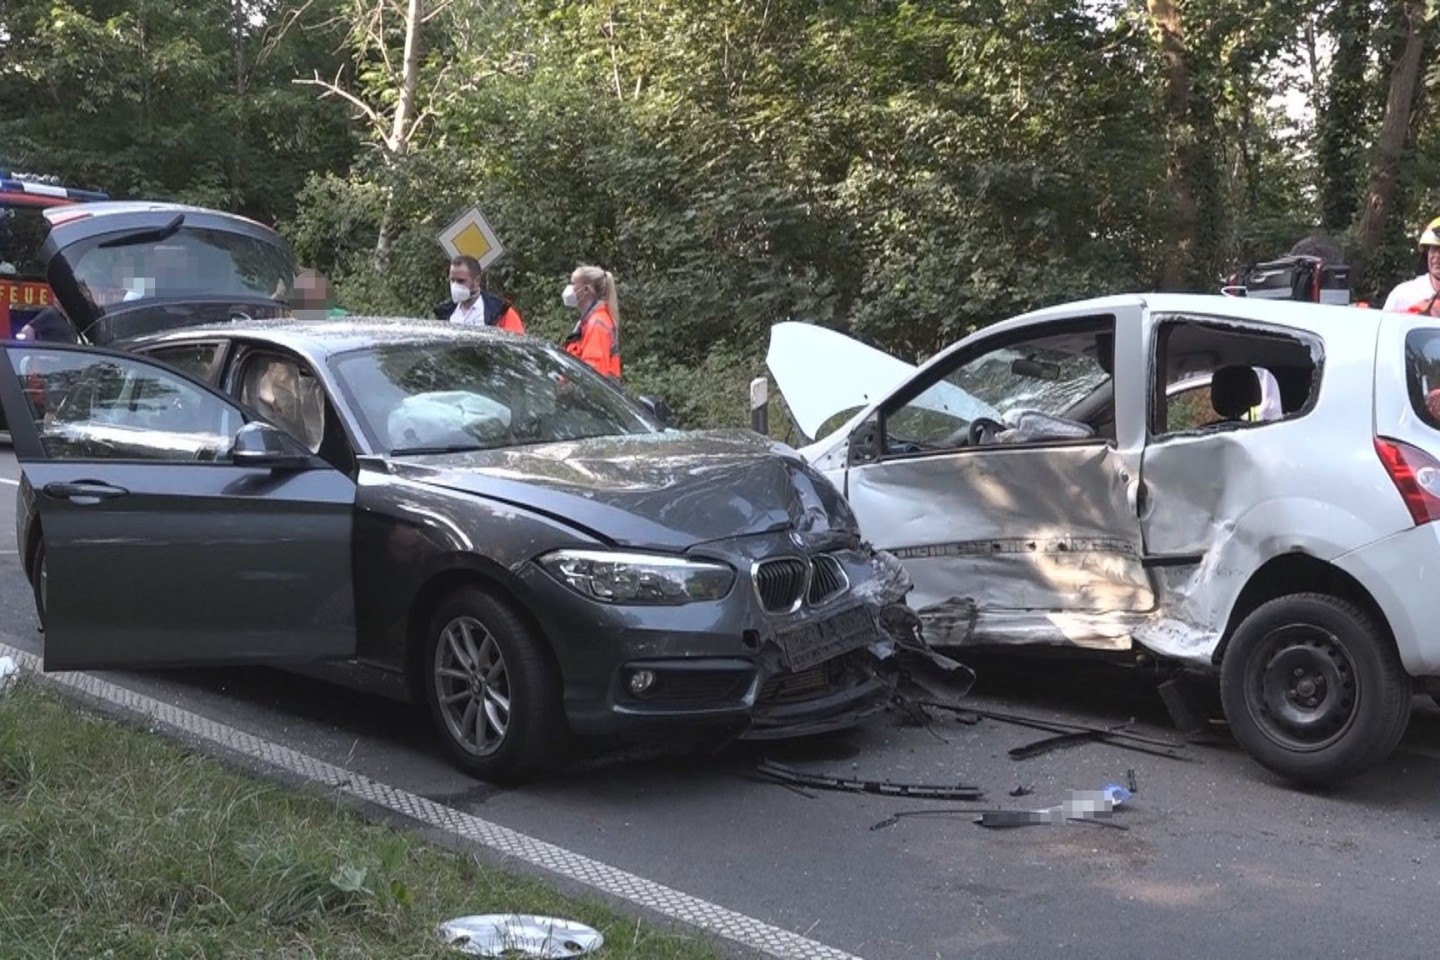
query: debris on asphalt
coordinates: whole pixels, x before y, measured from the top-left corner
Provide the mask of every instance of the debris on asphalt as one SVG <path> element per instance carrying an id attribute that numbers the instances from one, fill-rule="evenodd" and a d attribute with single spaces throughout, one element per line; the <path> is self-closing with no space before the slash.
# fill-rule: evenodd
<path id="1" fill-rule="evenodd" d="M 1034 791 L 1032 787 L 1022 785 L 1018 785 L 1009 792 L 1009 796 L 1014 797 L 1019 797 L 1033 794 Z"/>
<path id="2" fill-rule="evenodd" d="M 755 770 L 758 774 L 783 786 L 830 790 L 846 792 L 945 800 L 979 800 L 985 795 L 981 788 L 965 784 L 945 785 L 933 785 L 898 783 L 887 780 L 868 780 L 805 772 L 767 760 L 760 763 Z"/>
<path id="3" fill-rule="evenodd" d="M 1184 736 L 1203 732 L 1205 725 L 1198 715 L 1192 696 L 1182 687 L 1179 679 L 1173 677 L 1158 685 L 1157 690 L 1177 730 Z"/>
<path id="4" fill-rule="evenodd" d="M 1040 719 L 942 702 L 923 700 L 918 704 L 926 708 L 972 714 L 984 718 L 1043 731 L 1056 735 L 1014 749 L 1010 753 L 1013 759 L 1023 759 L 1063 747 L 1089 742 L 1102 742 L 1111 746 L 1175 760 L 1188 761 L 1194 759 L 1177 752 L 1187 746 L 1183 742 L 1135 734 L 1126 730 L 1132 721 L 1118 727 L 1107 728 Z"/>
<path id="5" fill-rule="evenodd" d="M 0 693 L 3 693 L 19 673 L 19 668 L 13 657 L 8 656 L 0 656 Z"/>
<path id="6" fill-rule="evenodd" d="M 978 825 L 991 828 L 1007 828 L 1081 821 L 1124 830 L 1126 826 L 1110 822 L 1114 810 L 1132 797 L 1131 792 L 1121 785 L 1111 783 L 1100 790 L 1084 791 L 1070 791 L 1061 803 L 1054 806 L 1030 810 L 1000 810 L 982 811 L 974 821 Z"/>
<path id="7" fill-rule="evenodd" d="M 973 816 L 975 811 L 971 809 L 924 809 L 920 810 L 901 811 L 893 813 L 885 819 L 872 825 L 869 830 L 873 832 L 896 825 L 903 818 L 930 816 L 953 816 L 960 815 Z"/>
<path id="8" fill-rule="evenodd" d="M 592 928 L 577 922 L 542 916 L 511 914 L 492 914 L 455 918 L 440 925 L 440 936 L 464 955 L 496 958 L 509 957 L 516 954 L 546 960 L 563 960 L 598 950 L 604 942 L 601 934 Z"/>

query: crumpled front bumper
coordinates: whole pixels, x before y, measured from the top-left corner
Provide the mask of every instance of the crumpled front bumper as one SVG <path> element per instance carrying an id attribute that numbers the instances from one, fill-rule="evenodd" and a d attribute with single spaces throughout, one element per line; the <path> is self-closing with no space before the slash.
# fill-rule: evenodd
<path id="1" fill-rule="evenodd" d="M 809 736 L 854 727 L 886 708 L 900 682 L 928 680 L 939 697 L 962 697 L 974 680 L 970 670 L 934 652 L 923 642 L 918 619 L 903 601 L 913 586 L 901 563 L 890 554 L 865 547 L 845 553 L 851 588 L 844 596 L 802 616 L 783 619 L 779 626 L 752 607 L 737 614 L 733 602 L 708 613 L 698 607 L 596 615 L 593 606 L 582 626 L 577 617 L 544 626 L 549 637 L 584 637 L 583 644 L 556 644 L 565 680 L 565 709 L 571 728 L 584 736 L 697 732 L 701 728 L 741 739 L 777 739 Z M 862 639 L 837 642 L 835 653 L 818 662 L 793 663 L 779 642 L 786 630 L 843 620 L 853 625 L 858 609 L 868 614 L 870 627 Z M 650 670 L 658 680 L 645 695 L 632 695 L 627 682 L 636 670 Z M 575 597 L 552 592 L 540 606 L 551 613 L 575 608 Z M 537 571 L 530 579 L 537 592 L 547 592 L 546 575 Z"/>

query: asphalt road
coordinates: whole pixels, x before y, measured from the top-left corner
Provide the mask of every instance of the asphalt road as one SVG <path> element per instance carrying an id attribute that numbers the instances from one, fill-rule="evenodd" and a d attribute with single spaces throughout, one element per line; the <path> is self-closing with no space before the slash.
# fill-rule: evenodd
<path id="1" fill-rule="evenodd" d="M 714 756 L 638 753 L 589 755 L 555 780 L 517 790 L 498 790 L 453 771 L 438 752 L 421 712 L 378 696 L 277 670 L 231 670 L 106 674 L 107 679 L 278 742 L 873 960 L 1072 956 L 1119 958 L 1416 957 L 1430 953 L 1430 921 L 1440 881 L 1440 710 L 1422 700 L 1402 750 L 1382 769 L 1329 794 L 1299 792 L 1280 784 L 1229 744 L 1187 747 L 1185 763 L 1091 743 L 1017 762 L 1006 751 L 1044 735 L 987 719 L 969 726 L 941 717 L 926 728 L 891 715 L 856 733 L 782 748 L 731 747 Z M 984 661 L 973 701 L 977 706 L 1106 725 L 1137 718 L 1139 730 L 1173 735 L 1151 680 L 1121 671 Z M 992 832 L 962 813 L 904 818 L 883 829 L 871 829 L 897 811 L 1039 806 L 1057 803 L 1068 789 L 1096 789 L 1123 776 L 1135 770 L 1140 791 L 1115 821 L 1127 830 L 1077 823 Z M 983 803 L 965 805 L 812 790 L 809 796 L 752 778 L 753 765 L 765 755 L 811 771 L 899 782 L 978 784 L 988 792 Z M 21 578 L 10 516 L 17 465 L 7 449 L 0 452 L 0 641 L 37 652 L 42 649 L 28 587 Z M 1035 792 L 1017 799 L 1008 793 L 1022 784 Z"/>

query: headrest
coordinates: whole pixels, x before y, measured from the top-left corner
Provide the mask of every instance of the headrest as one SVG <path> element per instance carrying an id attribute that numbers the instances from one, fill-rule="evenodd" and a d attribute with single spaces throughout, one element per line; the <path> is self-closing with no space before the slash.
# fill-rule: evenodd
<path id="1" fill-rule="evenodd" d="M 1260 403 L 1262 395 L 1259 379 L 1254 369 L 1248 366 L 1226 366 L 1214 372 L 1211 382 L 1211 404 L 1216 413 L 1228 420 L 1242 419 L 1248 411 Z"/>

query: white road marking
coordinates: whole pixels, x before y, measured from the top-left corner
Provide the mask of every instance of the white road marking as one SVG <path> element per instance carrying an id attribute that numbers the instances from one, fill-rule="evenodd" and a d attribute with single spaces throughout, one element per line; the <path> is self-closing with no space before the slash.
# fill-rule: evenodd
<path id="1" fill-rule="evenodd" d="M 0 477 L 0 484 L 15 486 L 19 486 L 19 481 L 15 479 L 6 478 Z"/>
<path id="2" fill-rule="evenodd" d="M 40 658 L 0 642 L 0 656 L 12 656 L 20 667 L 48 684 L 62 686 L 145 717 L 151 725 L 161 726 L 288 772 L 398 814 L 614 897 L 782 960 L 862 960 L 856 956 L 568 850 L 386 784 L 81 672 L 42 674 Z"/>

